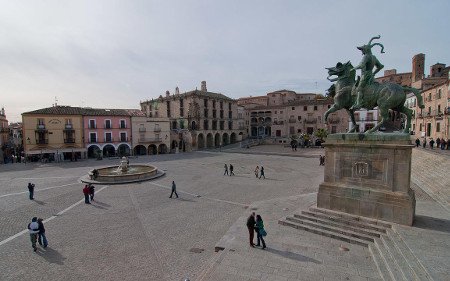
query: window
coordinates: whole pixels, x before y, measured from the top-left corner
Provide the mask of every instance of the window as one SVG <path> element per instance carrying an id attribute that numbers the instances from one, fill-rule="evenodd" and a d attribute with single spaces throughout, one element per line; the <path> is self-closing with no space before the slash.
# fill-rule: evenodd
<path id="1" fill-rule="evenodd" d="M 293 110 L 295 110 L 295 107 L 290 108 Z"/>
<path id="2" fill-rule="evenodd" d="M 280 111 L 280 114 L 283 114 L 283 111 Z"/>
<path id="3" fill-rule="evenodd" d="M 442 114 L 441 109 L 441 105 L 438 105 L 438 111 L 437 109 L 438 113 L 437 111 L 438 114 Z"/>
<path id="4" fill-rule="evenodd" d="M 219 102 L 220 106 L 220 109 L 223 109 L 223 101 L 221 101 Z"/>
<path id="5" fill-rule="evenodd" d="M 439 89 L 437 94 L 437 98 L 440 99 L 441 97 L 441 89 Z"/>
<path id="6" fill-rule="evenodd" d="M 306 106 L 304 106 L 303 109 L 305 111 L 307 111 L 308 107 Z"/>
<path id="7" fill-rule="evenodd" d="M 111 120 L 105 120 L 105 128 L 107 129 L 111 129 Z"/>
<path id="8" fill-rule="evenodd" d="M 127 136 L 126 132 L 121 132 L 120 135 L 120 141 L 123 142 L 127 142 L 128 140 L 127 141 Z"/>
<path id="9" fill-rule="evenodd" d="M 419 127 L 420 127 L 420 130 L 418 131 L 423 131 L 422 128 L 423 128 L 422 125 L 421 123 Z"/>
<path id="10" fill-rule="evenodd" d="M 171 105 L 169 100 L 168 102 L 167 100 L 166 104 L 167 108 L 167 117 L 171 117 L 171 110 L 170 105 Z M 157 117 L 157 114 L 156 115 Z"/>
<path id="11" fill-rule="evenodd" d="M 209 129 L 208 122 L 209 124 L 208 120 L 204 120 L 203 128 L 204 130 L 208 130 Z"/>
<path id="12" fill-rule="evenodd" d="M 122 120 L 124 119 L 120 120 L 120 128 L 122 128 L 122 129 L 126 128 L 126 120 Z"/>
<path id="13" fill-rule="evenodd" d="M 317 111 L 318 107 L 317 109 L 317 105 L 314 105 L 314 111 Z"/>
<path id="14" fill-rule="evenodd" d="M 292 135 L 295 134 L 295 127 L 291 126 L 289 129 L 289 133 Z"/>
<path id="15" fill-rule="evenodd" d="M 440 132 L 440 122 L 437 122 L 436 125 L 436 132 Z"/>
<path id="16" fill-rule="evenodd" d="M 332 108 L 331 107 L 331 105 L 328 105 L 328 109 Z"/>
<path id="17" fill-rule="evenodd" d="M 208 107 L 208 99 L 204 99 L 204 107 Z"/>
<path id="18" fill-rule="evenodd" d="M 96 128 L 96 120 L 92 119 L 90 119 L 89 122 L 89 128 L 93 129 Z"/>
<path id="19" fill-rule="evenodd" d="M 301 121 L 302 117 L 303 116 L 298 116 L 298 121 Z"/>
<path id="20" fill-rule="evenodd" d="M 428 96 L 428 101 L 431 101 L 432 99 L 432 95 L 430 92 Z"/>
<path id="21" fill-rule="evenodd" d="M 105 142 L 112 142 L 112 133 L 108 132 L 106 133 L 105 134 Z"/>
<path id="22" fill-rule="evenodd" d="M 277 114 L 277 111 L 275 111 L 275 114 Z"/>
<path id="23" fill-rule="evenodd" d="M 91 132 L 89 136 L 89 141 L 90 143 L 94 143 L 97 142 L 97 135 L 98 134 L 94 133 Z"/>

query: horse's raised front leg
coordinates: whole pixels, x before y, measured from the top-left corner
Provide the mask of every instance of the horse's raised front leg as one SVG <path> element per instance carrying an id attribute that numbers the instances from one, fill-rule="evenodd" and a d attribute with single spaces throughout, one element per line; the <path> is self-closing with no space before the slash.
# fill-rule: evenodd
<path id="1" fill-rule="evenodd" d="M 327 121 L 329 114 L 333 113 L 341 109 L 340 107 L 336 106 L 336 104 L 335 104 L 329 109 L 328 109 L 324 115 L 324 122 L 327 123 Z"/>

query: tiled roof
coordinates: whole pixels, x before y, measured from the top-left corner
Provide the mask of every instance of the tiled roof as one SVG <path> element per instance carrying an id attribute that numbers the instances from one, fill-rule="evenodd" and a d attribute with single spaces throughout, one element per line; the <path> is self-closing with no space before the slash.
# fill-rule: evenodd
<path id="1" fill-rule="evenodd" d="M 66 106 L 55 106 L 22 113 L 24 115 L 72 115 L 95 116 L 141 116 L 141 115 L 137 115 L 142 113 L 142 116 L 146 115 L 137 109 L 112 109 L 90 108 L 86 108 Z"/>

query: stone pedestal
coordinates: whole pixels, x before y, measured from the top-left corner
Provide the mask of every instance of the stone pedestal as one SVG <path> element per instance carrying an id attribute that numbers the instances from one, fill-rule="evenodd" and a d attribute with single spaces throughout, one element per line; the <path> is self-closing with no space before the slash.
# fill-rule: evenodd
<path id="1" fill-rule="evenodd" d="M 388 221 L 405 225 L 412 225 L 415 212 L 415 198 L 414 191 L 410 188 L 411 166 L 411 154 L 413 146 L 409 135 L 399 134 L 383 134 L 333 134 L 328 136 L 324 144 L 326 157 L 324 181 L 319 187 L 317 202 L 317 207 Z"/>

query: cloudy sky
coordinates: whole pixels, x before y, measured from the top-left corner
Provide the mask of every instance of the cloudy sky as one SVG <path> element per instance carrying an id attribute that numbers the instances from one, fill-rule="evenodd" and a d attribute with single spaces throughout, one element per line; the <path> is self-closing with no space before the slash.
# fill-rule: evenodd
<path id="1" fill-rule="evenodd" d="M 41 1 L 0 0 L 0 106 L 4 106 L 9 121 L 20 121 L 22 112 L 50 106 L 57 100 L 62 105 L 101 107 L 138 108 L 141 100 L 157 97 L 168 90 L 172 93 L 177 85 L 182 92 L 200 88 L 201 80 L 206 80 L 209 91 L 220 92 L 233 98 L 260 95 L 279 89 L 290 89 L 299 92 L 324 92 L 329 86 L 324 68 L 349 59 L 356 65 L 362 55 L 355 47 L 364 44 L 373 36 L 380 34 L 386 53 L 380 55 L 377 46 L 375 53 L 386 69 L 396 68 L 400 72 L 410 72 L 412 55 L 422 52 L 426 54 L 426 74 L 429 74 L 429 66 L 437 62 L 450 64 L 450 16 L 450 1 L 361 1 L 357 0 L 325 1 L 226 0 L 222 1 L 164 0 L 159 1 L 113 0 Z"/>

